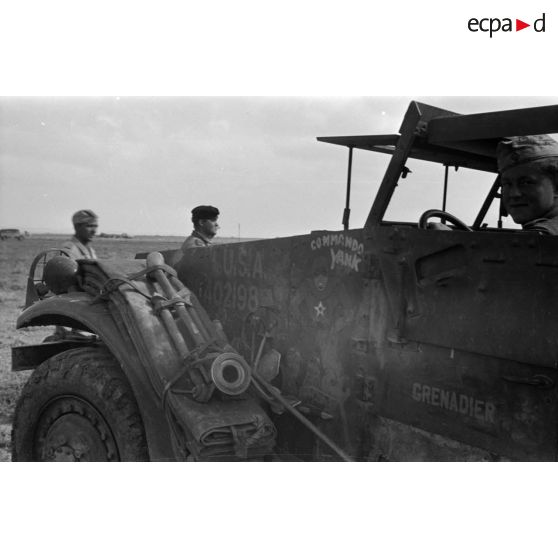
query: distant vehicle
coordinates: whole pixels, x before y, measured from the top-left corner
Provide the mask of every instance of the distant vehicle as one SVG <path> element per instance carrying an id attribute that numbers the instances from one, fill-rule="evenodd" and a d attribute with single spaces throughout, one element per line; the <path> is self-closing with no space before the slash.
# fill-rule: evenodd
<path id="1" fill-rule="evenodd" d="M 11 228 L 7 228 L 5 229 L 0 229 L 0 240 L 4 240 L 13 239 L 22 240 L 24 239 L 26 235 L 22 233 L 19 229 Z"/>
<path id="2" fill-rule="evenodd" d="M 133 238 L 132 236 L 126 233 L 116 234 L 104 233 L 100 233 L 99 236 L 101 238 L 116 238 L 129 239 Z"/>
<path id="3" fill-rule="evenodd" d="M 172 269 L 162 259 L 176 252 L 149 254 L 145 259 L 79 260 L 77 273 L 65 258 L 50 259 L 41 278 L 30 272 L 26 306 L 16 326 L 59 325 L 91 332 L 92 336 L 12 349 L 12 370 L 34 369 L 16 407 L 12 436 L 12 460 L 21 461 L 209 460 L 216 459 L 435 461 L 558 460 L 558 315 L 558 238 L 508 228 L 497 169 L 496 147 L 503 137 L 558 132 L 558 105 L 464 116 L 413 101 L 409 107 L 398 134 L 317 138 L 349 149 L 349 173 L 342 230 L 320 230 L 304 235 L 190 249 Z M 350 178 L 353 149 L 381 152 L 390 160 L 365 224 L 349 230 Z M 399 221 L 390 216 L 391 199 L 413 195 L 415 211 Z M 464 186 L 451 189 L 450 206 L 461 218 L 447 212 L 448 171 L 459 167 Z M 419 177 L 421 168 L 434 164 L 442 172 L 436 185 Z M 463 198 L 470 202 L 477 191 L 476 215 L 465 216 Z M 434 218 L 446 220 L 445 230 L 428 224 Z"/>

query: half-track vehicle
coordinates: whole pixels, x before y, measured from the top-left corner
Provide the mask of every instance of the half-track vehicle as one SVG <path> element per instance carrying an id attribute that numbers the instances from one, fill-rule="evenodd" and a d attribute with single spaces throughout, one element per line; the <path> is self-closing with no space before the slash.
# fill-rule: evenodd
<path id="1" fill-rule="evenodd" d="M 558 106 L 462 115 L 412 101 L 397 135 L 318 137 L 319 141 L 348 148 L 349 166 L 343 228 L 287 237 L 191 249 L 171 267 L 175 252 L 142 254 L 135 261 L 79 260 L 74 268 L 59 253 L 38 255 L 30 273 L 26 306 L 16 326 L 58 325 L 88 333 L 38 345 L 12 348 L 13 370 L 34 369 L 16 408 L 13 430 L 13 460 L 556 460 L 558 436 L 558 318 L 552 308 L 558 303 L 558 238 L 519 230 L 505 218 L 496 163 L 496 145 L 504 137 L 558 132 Z M 373 151 L 389 156 L 387 168 L 363 228 L 349 228 L 353 150 Z M 441 169 L 439 185 L 412 182 L 419 168 L 434 164 Z M 407 219 L 390 218 L 390 208 L 407 192 L 414 202 L 401 205 Z M 475 196 L 479 199 L 473 216 L 464 214 Z M 458 174 L 467 180 L 456 189 L 453 180 Z M 441 219 L 447 227 L 430 227 L 432 220 Z M 431 206 L 423 192 L 435 192 Z"/>

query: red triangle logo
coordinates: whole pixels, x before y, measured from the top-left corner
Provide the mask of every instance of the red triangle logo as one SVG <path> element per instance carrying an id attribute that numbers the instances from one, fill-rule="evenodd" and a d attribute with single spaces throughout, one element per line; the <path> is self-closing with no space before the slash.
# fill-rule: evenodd
<path id="1" fill-rule="evenodd" d="M 522 21 L 523 20 L 516 19 L 516 31 L 519 31 L 526 28 L 530 26 L 531 25 Z"/>

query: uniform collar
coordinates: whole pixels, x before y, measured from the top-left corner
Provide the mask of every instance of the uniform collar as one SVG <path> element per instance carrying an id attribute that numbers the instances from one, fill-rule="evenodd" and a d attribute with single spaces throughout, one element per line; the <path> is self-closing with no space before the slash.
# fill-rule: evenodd
<path id="1" fill-rule="evenodd" d="M 548 212 L 543 216 L 523 224 L 522 226 L 523 228 L 527 228 L 532 226 L 538 223 L 545 222 L 549 220 L 554 219 L 558 216 L 558 207 L 554 207 Z"/>
<path id="2" fill-rule="evenodd" d="M 195 229 L 192 233 L 192 236 L 197 238 L 203 241 L 206 245 L 210 245 L 212 244 L 211 240 L 204 235 L 200 232 L 196 230 Z"/>
<path id="3" fill-rule="evenodd" d="M 93 257 L 95 253 L 92 247 L 88 244 L 87 245 L 83 243 L 74 235 L 72 238 L 72 240 L 79 248 L 82 253 Z"/>

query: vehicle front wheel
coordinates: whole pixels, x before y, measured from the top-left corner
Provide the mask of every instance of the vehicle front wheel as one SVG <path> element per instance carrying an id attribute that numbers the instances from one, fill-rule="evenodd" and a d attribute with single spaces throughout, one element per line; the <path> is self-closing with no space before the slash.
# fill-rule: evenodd
<path id="1" fill-rule="evenodd" d="M 16 407 L 12 431 L 12 461 L 147 461 L 149 457 L 143 422 L 131 387 L 118 363 L 106 349 L 86 347 L 63 352 L 42 363 L 33 373 L 24 387 Z"/>

